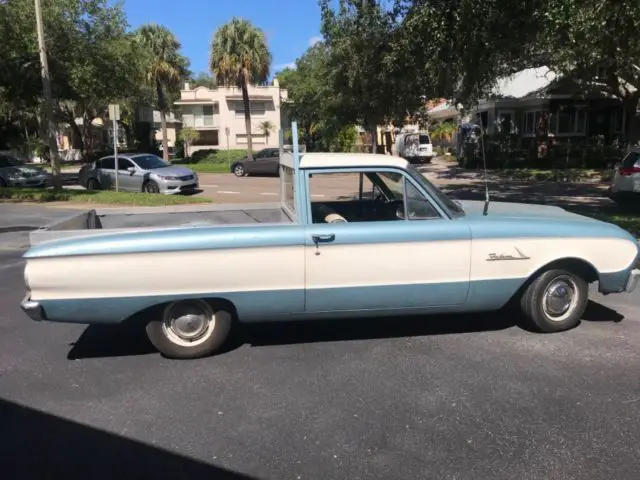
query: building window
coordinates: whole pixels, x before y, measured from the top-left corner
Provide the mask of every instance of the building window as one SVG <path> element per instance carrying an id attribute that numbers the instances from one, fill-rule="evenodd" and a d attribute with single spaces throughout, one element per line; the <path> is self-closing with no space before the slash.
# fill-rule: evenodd
<path id="1" fill-rule="evenodd" d="M 508 134 L 515 133 L 515 116 L 513 111 L 509 110 L 499 110 L 497 113 L 496 124 L 496 128 L 499 133 Z"/>
<path id="2" fill-rule="evenodd" d="M 537 111 L 528 111 L 524 113 L 523 118 L 523 134 L 526 136 L 535 136 L 536 132 L 536 127 L 539 123 L 541 118 L 544 111 L 539 110 Z"/>
<path id="3" fill-rule="evenodd" d="M 254 145 L 259 144 L 265 144 L 265 137 L 262 135 L 252 134 L 252 142 Z M 236 134 L 236 143 L 239 144 L 247 144 L 248 142 L 247 135 L 245 134 Z"/>
<path id="4" fill-rule="evenodd" d="M 624 113 L 623 108 L 619 107 L 612 112 L 610 119 L 611 123 L 611 128 L 612 132 L 619 134 L 624 133 Z"/>
<path id="5" fill-rule="evenodd" d="M 202 122 L 203 126 L 213 126 L 213 105 L 203 105 L 202 108 Z"/>
<path id="6" fill-rule="evenodd" d="M 549 133 L 552 135 L 566 136 L 581 135 L 586 132 L 586 111 L 582 108 L 577 109 L 572 108 L 559 111 L 560 112 L 550 114 Z"/>
<path id="7" fill-rule="evenodd" d="M 262 101 L 250 101 L 250 111 L 251 117 L 264 117 L 266 114 L 266 102 Z M 244 119 L 244 102 L 240 101 L 235 102 L 234 111 L 235 109 L 235 115 L 237 119 L 240 118 Z"/>

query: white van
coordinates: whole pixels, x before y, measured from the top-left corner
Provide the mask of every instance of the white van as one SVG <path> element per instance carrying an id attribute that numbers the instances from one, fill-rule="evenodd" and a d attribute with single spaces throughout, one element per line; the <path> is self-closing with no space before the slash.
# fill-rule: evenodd
<path id="1" fill-rule="evenodd" d="M 398 155 L 411 163 L 428 163 L 436 154 L 433 149 L 429 134 L 425 132 L 412 132 L 410 133 L 401 133 L 396 138 L 396 151 Z"/>

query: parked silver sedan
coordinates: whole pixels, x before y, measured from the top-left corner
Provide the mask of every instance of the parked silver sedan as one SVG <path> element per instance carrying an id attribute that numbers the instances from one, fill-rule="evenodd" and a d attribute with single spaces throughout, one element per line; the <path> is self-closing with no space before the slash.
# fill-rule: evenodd
<path id="1" fill-rule="evenodd" d="M 191 192 L 199 187 L 197 174 L 189 168 L 173 165 L 152 154 L 127 154 L 118 156 L 118 188 L 122 191 L 172 194 L 186 192 Z M 89 190 L 114 189 L 116 176 L 115 161 L 114 156 L 107 156 L 82 167 L 79 173 L 79 183 Z"/>
<path id="2" fill-rule="evenodd" d="M 24 163 L 11 155 L 0 153 L 0 187 L 43 187 L 49 185 L 51 181 L 51 175 L 41 167 L 24 165 Z"/>

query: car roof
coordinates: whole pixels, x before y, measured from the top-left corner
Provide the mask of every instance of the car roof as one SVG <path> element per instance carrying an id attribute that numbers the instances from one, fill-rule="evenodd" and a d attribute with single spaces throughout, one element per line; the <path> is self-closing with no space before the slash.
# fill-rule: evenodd
<path id="1" fill-rule="evenodd" d="M 399 157 L 382 154 L 354 153 L 325 152 L 314 152 L 310 153 L 304 153 L 300 155 L 300 169 L 326 167 L 359 167 L 363 166 L 380 167 L 391 167 L 406 168 L 408 164 L 407 160 Z"/>

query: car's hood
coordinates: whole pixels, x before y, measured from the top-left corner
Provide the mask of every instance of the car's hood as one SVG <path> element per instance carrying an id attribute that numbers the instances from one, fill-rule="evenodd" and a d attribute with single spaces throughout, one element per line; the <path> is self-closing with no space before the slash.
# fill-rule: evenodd
<path id="1" fill-rule="evenodd" d="M 148 170 L 151 172 L 159 175 L 166 176 L 181 176 L 192 175 L 195 173 L 190 169 L 184 167 L 173 165 L 166 167 L 159 168 Z"/>
<path id="2" fill-rule="evenodd" d="M 598 222 L 597 220 L 570 212 L 560 207 L 535 204 L 503 202 L 490 201 L 486 219 L 496 218 L 503 219 L 525 219 L 589 221 Z M 458 201 L 465 211 L 467 217 L 472 218 L 483 217 L 484 201 Z"/>

